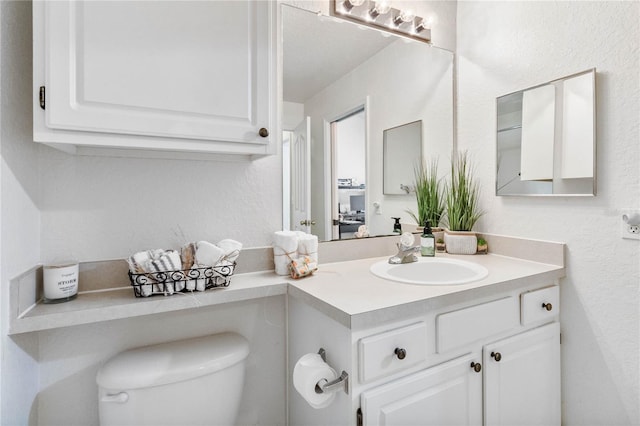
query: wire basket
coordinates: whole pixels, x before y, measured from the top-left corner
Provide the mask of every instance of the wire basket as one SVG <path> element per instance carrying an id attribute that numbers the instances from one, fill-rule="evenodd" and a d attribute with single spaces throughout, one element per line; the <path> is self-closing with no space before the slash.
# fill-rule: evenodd
<path id="1" fill-rule="evenodd" d="M 186 270 L 177 270 L 162 272 L 142 273 L 134 274 L 129 271 L 128 273 L 135 297 L 147 297 L 155 295 L 162 295 L 166 296 L 178 293 L 207 290 L 212 288 L 229 287 L 231 277 L 237 264 L 234 262 L 227 265 L 219 265 L 211 267 L 194 268 Z"/>

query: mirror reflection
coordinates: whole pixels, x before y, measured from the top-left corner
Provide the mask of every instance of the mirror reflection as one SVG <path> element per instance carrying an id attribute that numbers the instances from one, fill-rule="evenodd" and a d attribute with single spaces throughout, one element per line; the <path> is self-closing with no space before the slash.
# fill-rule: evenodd
<path id="1" fill-rule="evenodd" d="M 412 223 L 406 209 L 416 210 L 415 194 L 386 194 L 384 190 L 384 130 L 420 121 L 420 151 L 410 155 L 416 159 L 404 168 L 411 170 L 421 157 L 442 159 L 440 164 L 447 164 L 453 145 L 453 56 L 451 52 L 331 17 L 323 16 L 288 5 L 282 5 L 283 61 L 283 127 L 284 229 L 296 229 L 315 234 L 322 240 L 353 238 L 362 225 L 366 225 L 369 236 L 388 235 L 393 232 L 394 217 L 402 217 L 402 223 Z"/>
<path id="2" fill-rule="evenodd" d="M 541 85 L 497 98 L 497 162 L 496 195 L 595 195 L 595 68 Z"/>
<path id="3" fill-rule="evenodd" d="M 406 124 L 390 129 L 383 130 L 383 194 L 409 194 L 414 188 L 414 178 L 413 171 L 416 165 L 416 159 L 422 158 L 422 122 L 420 120 L 415 122 Z"/>

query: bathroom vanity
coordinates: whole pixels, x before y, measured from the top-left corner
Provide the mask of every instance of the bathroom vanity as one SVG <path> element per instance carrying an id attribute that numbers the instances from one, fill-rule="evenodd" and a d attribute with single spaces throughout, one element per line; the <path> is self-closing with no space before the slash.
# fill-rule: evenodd
<path id="1" fill-rule="evenodd" d="M 290 385 L 289 424 L 391 425 L 418 423 L 422 425 L 465 424 L 471 425 L 560 424 L 560 340 L 558 279 L 564 275 L 564 268 L 519 259 L 491 255 L 487 256 L 463 256 L 465 261 L 478 262 L 490 270 L 485 279 L 470 284 L 443 286 L 412 285 L 380 279 L 369 272 L 368 268 L 380 258 L 324 265 L 313 281 L 292 282 L 289 289 L 289 371 L 303 354 L 325 349 L 327 362 L 339 375 L 342 370 L 349 374 L 347 393 L 340 391 L 329 408 L 313 409 Z"/>
<path id="2" fill-rule="evenodd" d="M 250 355 L 259 368 L 250 367 L 243 403 L 250 415 L 264 416 L 266 400 L 270 407 L 280 400 L 282 408 L 270 417 L 274 424 L 303 425 L 342 425 L 415 424 L 415 418 L 422 425 L 463 424 L 521 424 L 523 420 L 537 424 L 560 424 L 560 360 L 559 281 L 564 275 L 564 244 L 485 235 L 494 254 L 469 256 L 438 254 L 435 259 L 471 262 L 488 269 L 488 275 L 478 281 L 457 285 L 411 285 L 380 278 L 369 271 L 372 265 L 388 259 L 398 238 L 390 237 L 323 243 L 319 246 L 320 268 L 313 276 L 298 281 L 275 275 L 263 260 L 273 256 L 268 248 L 246 249 L 241 256 L 242 268 L 227 288 L 183 296 L 136 298 L 126 281 L 126 261 L 94 262 L 80 265 L 80 292 L 74 301 L 53 305 L 37 303 L 40 267 L 28 271 L 11 281 L 10 335 L 45 336 L 73 325 L 75 335 L 95 335 L 97 329 L 132 325 L 115 321 L 151 318 L 187 323 L 206 308 L 206 319 L 221 322 L 215 333 L 230 328 L 246 336 L 252 346 Z M 339 374 L 343 371 L 349 375 L 346 390 L 340 390 L 327 408 L 313 409 L 293 387 L 291 379 L 295 363 L 305 354 L 317 352 L 324 348 L 327 363 Z M 283 299 L 278 315 L 288 322 L 285 347 L 285 329 L 261 324 L 260 333 L 279 333 L 266 336 L 252 335 L 256 326 L 246 315 L 245 304 L 273 299 L 273 295 Z M 95 403 L 95 392 L 86 387 L 77 389 L 70 395 L 87 407 Z M 116 353 L 101 350 L 84 370 L 91 372 Z M 177 340 L 169 331 L 149 343 Z M 285 414 L 283 396 L 288 386 L 288 421 Z M 120 350 L 137 347 L 140 342 L 122 344 Z M 87 424 L 91 423 L 91 413 L 85 413 Z M 273 341 L 274 337 L 283 341 L 280 347 Z M 194 331 L 193 337 L 210 333 Z M 266 308 L 259 306 L 260 318 Z"/>

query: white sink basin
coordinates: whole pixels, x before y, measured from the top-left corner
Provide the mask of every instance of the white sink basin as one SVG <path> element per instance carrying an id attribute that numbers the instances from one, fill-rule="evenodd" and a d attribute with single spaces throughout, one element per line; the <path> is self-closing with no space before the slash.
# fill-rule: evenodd
<path id="1" fill-rule="evenodd" d="M 458 285 L 480 280 L 484 278 L 488 275 L 488 270 L 483 266 L 473 263 L 456 259 L 432 257 L 420 257 L 418 262 L 403 264 L 389 264 L 387 260 L 374 263 L 369 270 L 378 277 L 404 283 L 420 285 Z"/>

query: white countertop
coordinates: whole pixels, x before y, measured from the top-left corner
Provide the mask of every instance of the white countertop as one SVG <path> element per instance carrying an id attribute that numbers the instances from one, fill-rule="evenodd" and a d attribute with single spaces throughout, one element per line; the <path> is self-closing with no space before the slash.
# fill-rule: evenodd
<path id="1" fill-rule="evenodd" d="M 488 276 L 482 280 L 460 285 L 419 285 L 407 284 L 386 280 L 373 275 L 369 270 L 371 265 L 379 261 L 386 261 L 388 257 L 366 259 L 322 265 L 319 270 L 311 277 L 299 280 L 290 280 L 288 294 L 302 300 L 327 314 L 337 321 L 350 328 L 367 327 L 401 314 L 405 316 L 413 310 L 420 312 L 429 307 L 444 303 L 453 303 L 488 294 L 493 291 L 545 282 L 552 284 L 565 274 L 564 267 L 492 254 L 471 256 L 442 254 L 438 253 L 437 257 L 457 258 L 482 265 L 489 270 Z"/>
<path id="2" fill-rule="evenodd" d="M 135 298 L 131 287 L 108 290 L 80 293 L 76 299 L 65 303 L 48 305 L 41 303 L 11 319 L 10 334 L 15 334 L 181 310 L 271 296 L 288 294 L 304 301 L 344 325 L 354 329 L 380 323 L 400 314 L 406 315 L 414 310 L 418 312 L 441 303 L 450 303 L 490 294 L 494 291 L 543 282 L 552 283 L 565 275 L 564 267 L 498 255 L 455 256 L 443 254 L 437 256 L 459 258 L 485 266 L 490 274 L 482 280 L 462 285 L 436 286 L 425 286 L 399 283 L 378 278 L 369 271 L 371 264 L 389 257 L 372 258 L 342 262 L 321 264 L 315 275 L 298 280 L 277 276 L 273 271 L 239 274 L 232 276 L 230 287 L 166 297 Z"/>
<path id="3" fill-rule="evenodd" d="M 135 317 L 234 302 L 278 295 L 283 295 L 287 293 L 286 277 L 280 277 L 271 272 L 256 272 L 233 275 L 229 287 L 222 287 L 201 292 L 185 293 L 177 293 L 171 296 L 156 296 L 140 298 L 134 297 L 133 287 L 122 287 L 114 289 L 79 293 L 76 299 L 64 303 L 50 304 L 38 303 L 11 321 L 9 334 L 15 334 L 111 320 Z"/>

